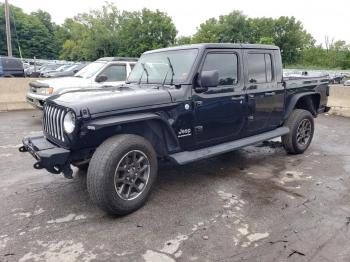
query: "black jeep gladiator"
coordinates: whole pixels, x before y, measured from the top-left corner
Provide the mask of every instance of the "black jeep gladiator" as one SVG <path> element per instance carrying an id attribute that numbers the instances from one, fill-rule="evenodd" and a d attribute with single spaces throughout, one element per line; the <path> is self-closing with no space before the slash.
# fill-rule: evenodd
<path id="1" fill-rule="evenodd" d="M 156 178 L 159 161 L 172 161 L 180 165 L 213 156 L 277 137 L 282 137 L 282 143 L 287 152 L 293 154 L 303 153 L 310 145 L 314 132 L 314 119 L 318 114 L 330 110 L 326 105 L 329 88 L 327 77 L 298 77 L 282 79 L 282 62 L 279 48 L 275 46 L 243 44 L 199 44 L 148 51 L 142 55 L 125 84 L 116 87 L 106 86 L 102 88 L 68 92 L 47 99 L 44 107 L 42 136 L 24 138 L 20 152 L 29 151 L 36 160 L 33 168 L 40 169 L 44 168 L 51 173 L 61 173 L 68 178 L 72 178 L 71 165 L 87 170 L 87 188 L 92 201 L 105 211 L 114 214 L 127 214 L 141 207 L 149 195 Z"/>

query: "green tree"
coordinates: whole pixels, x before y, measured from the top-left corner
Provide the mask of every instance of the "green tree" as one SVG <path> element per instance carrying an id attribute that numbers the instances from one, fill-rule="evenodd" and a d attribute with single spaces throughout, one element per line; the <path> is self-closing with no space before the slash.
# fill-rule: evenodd
<path id="1" fill-rule="evenodd" d="M 81 60 L 94 60 L 100 57 L 107 56 L 138 56 L 147 50 L 165 47 L 175 44 L 176 29 L 170 17 L 163 12 L 144 9 L 140 12 L 131 12 L 125 11 L 120 13 L 116 6 L 108 2 L 101 10 L 97 10 L 81 14 L 71 19 L 67 19 L 63 25 L 64 30 L 68 39 L 64 42 L 62 51 L 60 57 L 66 59 L 74 57 Z"/>
<path id="2" fill-rule="evenodd" d="M 304 49 L 312 47 L 314 44 L 314 38 L 304 30 L 302 24 L 293 17 L 281 17 L 277 19 L 267 18 L 249 18 L 239 11 L 234 11 L 227 15 L 220 16 L 219 19 L 211 18 L 201 24 L 196 33 L 192 38 L 192 42 L 196 43 L 203 42 L 215 42 L 248 43 L 274 44 L 280 47 L 284 63 L 290 64 L 298 61 L 302 57 L 302 53 Z"/>
<path id="3" fill-rule="evenodd" d="M 220 25 L 216 18 L 211 18 L 199 25 L 199 28 L 197 28 L 197 31 L 192 38 L 192 42 L 195 43 L 211 43 L 220 42 Z"/>
<path id="4" fill-rule="evenodd" d="M 74 58 L 78 60 L 94 60 L 103 56 L 111 56 L 116 54 L 119 48 L 118 39 L 119 22 L 120 16 L 118 9 L 113 4 L 107 3 L 107 5 L 103 6 L 101 10 L 95 10 L 88 13 L 80 14 L 72 19 L 66 19 L 66 20 L 61 31 L 57 31 L 57 35 L 59 34 L 62 36 L 66 37 L 60 57 L 64 59 L 69 59 Z"/>
<path id="5" fill-rule="evenodd" d="M 295 17 L 281 17 L 275 20 L 274 33 L 274 43 L 279 46 L 282 52 L 282 56 L 284 63 L 289 64 L 295 63 L 301 58 L 303 50 L 314 46 L 315 41 L 310 34 L 305 31 L 300 21 L 296 21 Z"/>
<path id="6" fill-rule="evenodd" d="M 187 45 L 192 43 L 192 37 L 190 36 L 179 36 L 181 37 L 177 37 L 175 41 L 177 42 L 174 44 L 179 45 Z"/>
<path id="7" fill-rule="evenodd" d="M 246 43 L 251 42 L 252 38 L 252 32 L 249 21 L 245 15 L 241 12 L 236 10 L 227 15 L 220 16 L 219 21 L 219 42 L 238 43 Z"/>
<path id="8" fill-rule="evenodd" d="M 35 56 L 39 58 L 48 58 L 52 59 L 57 57 L 58 49 L 52 34 L 41 19 L 41 15 L 46 12 L 39 12 L 38 14 L 30 15 L 24 13 L 20 8 L 10 5 L 10 18 L 11 30 L 13 53 L 14 56 L 19 56 L 19 45 L 21 48 L 23 57 L 31 58 Z M 0 55 L 7 55 L 4 27 L 0 26 Z M 4 5 L 0 3 L 0 23 L 4 25 Z"/>
<path id="9" fill-rule="evenodd" d="M 48 55 L 53 58 L 57 58 L 62 47 L 62 41 L 58 38 L 57 31 L 60 30 L 60 26 L 58 26 L 54 23 L 52 22 L 50 14 L 40 9 L 36 11 L 31 13 L 30 16 L 38 18 L 43 25 L 45 26 L 48 31 L 51 38 L 51 40 L 46 47 Z"/>
<path id="10" fill-rule="evenodd" d="M 144 8 L 141 12 L 123 12 L 120 21 L 120 29 L 119 34 L 120 50 L 117 54 L 124 56 L 140 56 L 144 51 L 160 48 L 167 47 L 175 44 L 175 40 L 177 32 L 171 18 L 165 13 L 156 10 L 155 12 Z"/>

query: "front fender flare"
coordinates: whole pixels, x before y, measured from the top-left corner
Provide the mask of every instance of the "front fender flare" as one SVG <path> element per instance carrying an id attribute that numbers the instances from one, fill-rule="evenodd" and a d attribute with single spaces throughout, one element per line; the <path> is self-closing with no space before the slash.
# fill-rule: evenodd
<path id="1" fill-rule="evenodd" d="M 93 120 L 83 124 L 82 129 L 85 129 L 93 131 L 102 129 L 103 128 L 115 126 L 132 123 L 137 123 L 141 122 L 154 121 L 158 122 L 161 126 L 164 132 L 167 132 L 167 138 L 171 140 L 166 142 L 169 143 L 176 147 L 180 145 L 179 144 L 176 134 L 168 121 L 159 115 L 155 113 L 137 113 L 135 114 L 131 114 L 116 116 L 114 116 Z"/>

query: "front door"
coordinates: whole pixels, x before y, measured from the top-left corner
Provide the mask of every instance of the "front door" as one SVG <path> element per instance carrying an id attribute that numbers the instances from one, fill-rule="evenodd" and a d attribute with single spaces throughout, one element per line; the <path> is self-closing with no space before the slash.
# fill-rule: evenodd
<path id="1" fill-rule="evenodd" d="M 248 114 L 247 135 L 253 135 L 276 128 L 280 124 L 283 113 L 284 99 L 284 90 L 282 83 L 278 83 L 276 77 L 276 65 L 274 57 L 274 50 L 244 50 L 245 60 L 245 68 L 247 69 L 245 72 L 245 86 L 247 93 Z"/>
<path id="2" fill-rule="evenodd" d="M 219 70 L 219 85 L 216 87 L 209 87 L 208 90 L 202 93 L 197 93 L 194 91 L 193 99 L 195 110 L 195 121 L 194 130 L 196 137 L 196 143 L 198 147 L 217 143 L 222 141 L 235 139 L 240 137 L 246 123 L 246 105 L 245 94 L 243 88 L 243 73 L 241 51 L 227 50 L 228 51 L 218 50 L 208 50 L 200 67 L 199 73 L 203 71 Z"/>
<path id="3" fill-rule="evenodd" d="M 121 84 L 122 84 L 126 81 L 127 75 L 127 71 L 126 64 L 124 63 L 120 63 L 116 64 L 111 64 L 106 67 L 99 75 L 103 75 L 107 77 L 107 80 L 99 84 L 102 85 L 108 85 L 115 86 Z"/>

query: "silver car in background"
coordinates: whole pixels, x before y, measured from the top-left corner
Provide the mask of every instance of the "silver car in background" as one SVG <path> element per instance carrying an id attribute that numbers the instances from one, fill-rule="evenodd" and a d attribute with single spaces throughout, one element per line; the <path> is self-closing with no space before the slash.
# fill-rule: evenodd
<path id="1" fill-rule="evenodd" d="M 26 101 L 38 109 L 42 109 L 45 101 L 49 96 L 62 93 L 63 92 L 85 88 L 97 88 L 105 86 L 116 86 L 124 83 L 139 58 L 113 57 L 104 57 L 106 58 L 101 58 L 91 63 L 82 69 L 73 76 L 71 77 L 66 77 L 46 79 L 41 79 L 33 81 L 29 84 L 29 90 L 26 96 Z"/>

